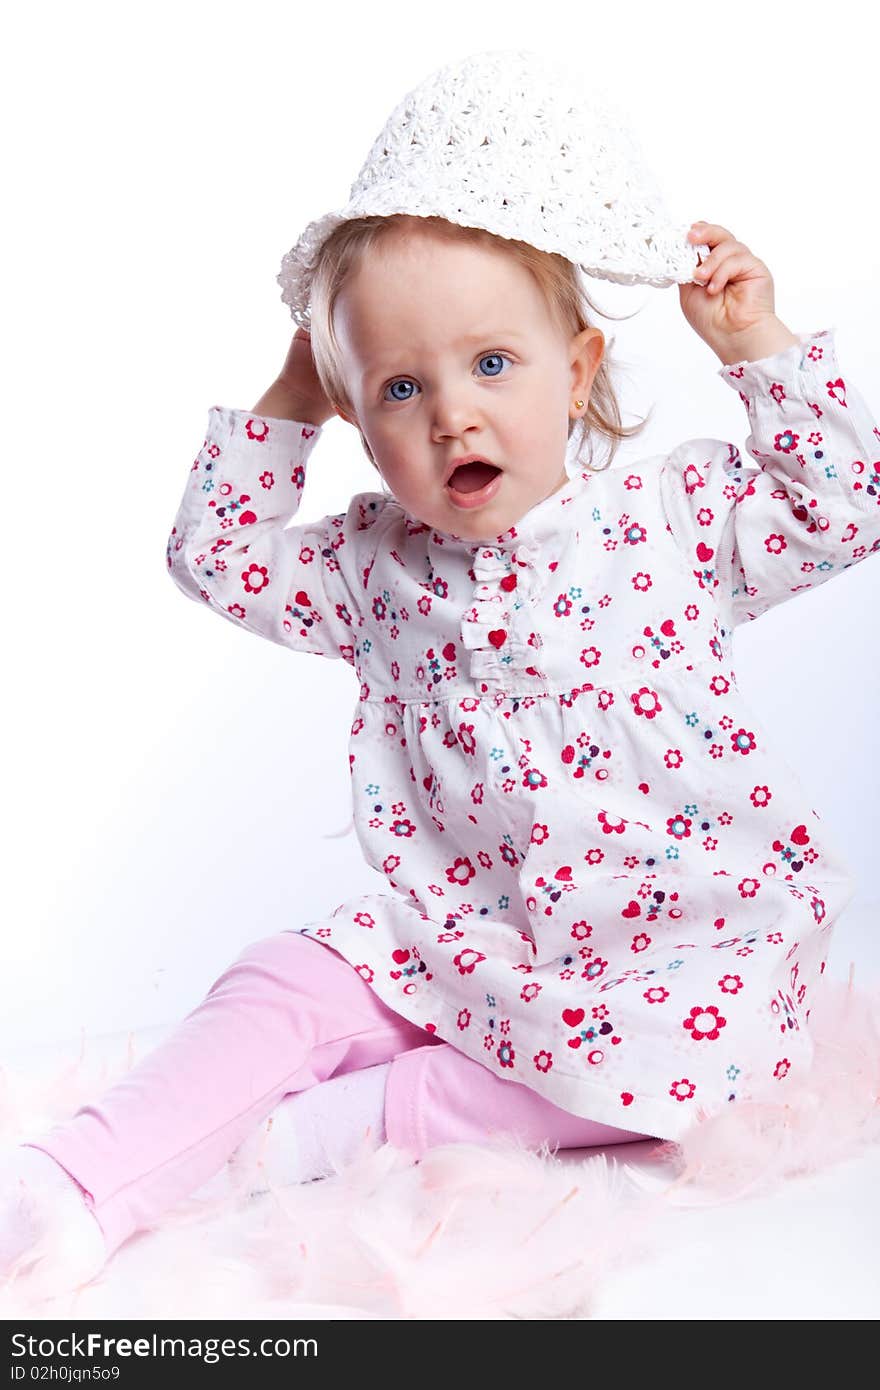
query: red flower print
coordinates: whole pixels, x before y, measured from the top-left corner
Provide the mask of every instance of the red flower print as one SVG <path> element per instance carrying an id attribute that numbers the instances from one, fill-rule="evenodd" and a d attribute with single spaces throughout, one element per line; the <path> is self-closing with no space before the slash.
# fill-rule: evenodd
<path id="1" fill-rule="evenodd" d="M 463 975 L 472 973 L 477 965 L 483 962 L 487 958 L 483 954 L 471 948 L 466 948 L 453 958 L 453 962 L 458 969 L 460 974 Z"/>
<path id="2" fill-rule="evenodd" d="M 373 969 L 367 964 L 361 964 L 355 967 L 358 973 L 367 984 L 372 984 L 374 977 Z"/>
<path id="3" fill-rule="evenodd" d="M 692 1098 L 695 1092 L 695 1084 L 685 1078 L 673 1082 L 670 1088 L 669 1094 L 679 1101 L 684 1101 Z"/>
<path id="4" fill-rule="evenodd" d="M 774 1078 L 781 1079 L 787 1075 L 790 1069 L 790 1063 L 788 1058 L 784 1058 L 777 1062 L 773 1073 Z"/>
<path id="5" fill-rule="evenodd" d="M 268 438 L 269 432 L 269 427 L 268 423 L 256 417 L 247 419 L 245 426 L 245 430 L 248 438 L 256 442 L 263 442 Z"/>
<path id="6" fill-rule="evenodd" d="M 683 1020 L 683 1027 L 691 1032 L 693 1040 L 717 1040 L 720 1034 L 719 1030 L 726 1025 L 726 1019 L 720 1015 L 717 1006 L 711 1005 L 706 1007 L 696 1006 L 691 1009 L 688 1019 Z"/>
<path id="7" fill-rule="evenodd" d="M 521 785 L 531 791 L 544 788 L 548 785 L 548 779 L 538 768 L 528 768 L 522 779 Z"/>
<path id="8" fill-rule="evenodd" d="M 720 989 L 724 992 L 730 994 L 737 994 L 743 987 L 743 980 L 737 975 L 725 975 L 717 982 Z"/>
<path id="9" fill-rule="evenodd" d="M 246 593 L 259 594 L 269 585 L 268 569 L 255 563 L 242 572 L 241 577 Z"/>
<path id="10" fill-rule="evenodd" d="M 628 525 L 624 533 L 624 542 L 631 545 L 645 542 L 647 538 L 647 533 L 644 527 L 635 522 L 630 525 Z"/>
<path id="11" fill-rule="evenodd" d="M 753 733 L 741 728 L 731 736 L 730 741 L 731 746 L 734 750 L 743 754 L 747 755 L 755 749 L 756 743 Z"/>
<path id="12" fill-rule="evenodd" d="M 474 735 L 474 725 L 459 724 L 457 735 L 458 742 L 463 752 L 471 756 L 475 755 L 476 749 L 476 741 Z"/>
<path id="13" fill-rule="evenodd" d="M 582 919 L 572 924 L 571 931 L 572 938 L 578 941 L 585 940 L 591 936 L 593 930 L 592 926 Z"/>
<path id="14" fill-rule="evenodd" d="M 471 1020 L 471 1013 L 469 1009 L 464 1008 L 459 1011 L 457 1018 L 457 1025 L 460 1031 L 469 1027 Z"/>
<path id="15" fill-rule="evenodd" d="M 462 887 L 477 875 L 471 860 L 465 856 L 456 859 L 452 867 L 446 869 L 446 875 L 449 882 Z"/>
<path id="16" fill-rule="evenodd" d="M 784 536 L 778 533 L 772 533 L 763 540 L 768 553 L 775 554 L 781 554 L 787 547 L 787 543 Z"/>
<path id="17" fill-rule="evenodd" d="M 403 837 L 410 838 L 415 832 L 416 826 L 408 820 L 400 819 L 393 822 L 389 827 L 389 832 L 399 838 Z"/>
<path id="18" fill-rule="evenodd" d="M 779 452 L 787 453 L 791 452 L 797 447 L 800 437 L 789 430 L 775 436 L 774 445 L 775 449 Z M 771 395 L 777 388 L 784 395 L 782 386 L 771 388 Z M 832 382 L 827 384 L 831 386 Z"/>
<path id="19" fill-rule="evenodd" d="M 665 1002 L 669 995 L 669 991 L 661 986 L 651 988 L 644 992 L 643 996 L 647 1002 L 652 1004 Z"/>
<path id="20" fill-rule="evenodd" d="M 640 952 L 646 949 L 651 943 L 651 938 L 643 933 L 641 933 L 634 937 L 631 943 L 631 950 L 634 952 Z"/>
<path id="21" fill-rule="evenodd" d="M 552 1068 L 553 1062 L 552 1053 L 543 1050 L 535 1055 L 533 1059 L 536 1069 L 543 1073 L 547 1073 Z"/>
<path id="22" fill-rule="evenodd" d="M 699 488 L 706 487 L 705 478 L 695 463 L 689 463 L 682 472 L 682 476 L 687 494 L 691 495 Z"/>
<path id="23" fill-rule="evenodd" d="M 652 720 L 663 708 L 658 695 L 652 690 L 643 685 L 638 692 L 630 696 L 635 714 Z"/>
<path id="24" fill-rule="evenodd" d="M 597 817 L 602 829 L 603 833 L 607 835 L 613 833 L 620 834 L 624 833 L 627 821 L 622 818 L 609 815 L 605 810 L 600 810 Z"/>

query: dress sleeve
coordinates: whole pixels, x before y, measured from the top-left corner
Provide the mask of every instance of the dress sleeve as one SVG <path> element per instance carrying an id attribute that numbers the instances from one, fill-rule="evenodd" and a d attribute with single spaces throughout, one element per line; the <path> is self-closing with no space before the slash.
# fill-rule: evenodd
<path id="1" fill-rule="evenodd" d="M 659 486 L 668 528 L 692 563 L 701 587 L 715 593 L 732 626 L 755 619 L 775 605 L 838 574 L 880 548 L 880 434 L 874 416 L 851 380 L 844 380 L 836 358 L 833 329 L 797 335 L 800 341 L 769 357 L 723 366 L 717 374 L 737 391 L 747 410 L 751 431 L 745 444 L 756 465 L 744 461 L 736 445 L 705 439 L 686 440 L 663 461 Z"/>
<path id="2" fill-rule="evenodd" d="M 210 409 L 205 440 L 192 467 L 167 545 L 167 566 L 174 581 L 190 599 L 202 601 L 225 618 L 269 640 L 292 649 L 342 659 L 353 665 L 359 617 L 339 557 L 357 529 L 354 510 L 285 529 L 285 523 L 298 511 L 304 487 L 306 463 L 321 433 L 321 428 L 307 423 L 259 417 L 248 411 L 215 406 Z"/>

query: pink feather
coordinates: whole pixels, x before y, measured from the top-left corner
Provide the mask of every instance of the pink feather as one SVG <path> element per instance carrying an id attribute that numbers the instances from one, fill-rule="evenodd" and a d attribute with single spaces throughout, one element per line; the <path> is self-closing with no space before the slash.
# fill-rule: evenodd
<path id="1" fill-rule="evenodd" d="M 676 1236 L 669 1219 L 675 1206 L 718 1205 L 770 1192 L 784 1179 L 833 1167 L 880 1139 L 880 991 L 857 992 L 851 972 L 848 984 L 828 979 L 809 1019 L 815 1054 L 810 1074 L 787 1088 L 784 1103 L 772 1093 L 698 1121 L 679 1141 L 579 1152 L 530 1152 L 512 1138 L 489 1145 L 451 1144 L 433 1150 L 416 1166 L 389 1144 L 364 1152 L 342 1172 L 323 1180 L 276 1189 L 256 1199 L 245 1196 L 250 1173 L 233 1168 L 121 1248 L 100 1277 L 78 1290 L 40 1301 L 23 1283 L 0 1289 L 1 1317 L 251 1317 L 452 1319 L 590 1318 L 597 1290 L 616 1270 L 643 1260 Z M 122 1075 L 152 1044 L 155 1029 L 139 1034 L 81 1043 L 75 1061 L 31 1057 L 16 1071 L 0 1071 L 0 1143 L 9 1146 L 46 1128 Z M 125 1060 L 107 1061 L 111 1050 L 122 1045 Z"/>

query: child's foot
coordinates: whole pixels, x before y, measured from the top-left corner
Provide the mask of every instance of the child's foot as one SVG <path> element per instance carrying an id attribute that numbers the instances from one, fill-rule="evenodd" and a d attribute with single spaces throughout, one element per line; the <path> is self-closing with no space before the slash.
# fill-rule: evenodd
<path id="1" fill-rule="evenodd" d="M 41 1299 L 65 1292 L 89 1281 L 102 1268 L 107 1258 L 102 1230 L 88 1206 L 82 1189 L 58 1163 L 42 1150 L 22 1145 L 0 1152 L 0 1288 L 13 1288 Z"/>
<path id="2" fill-rule="evenodd" d="M 276 1187 L 324 1178 L 346 1167 L 361 1151 L 378 1149 L 385 1140 L 384 1110 L 386 1085 L 390 1062 L 342 1074 L 284 1098 L 264 1123 L 236 1150 L 221 1173 L 199 1190 L 200 1197 L 224 1196 L 236 1191 L 241 1195 L 256 1195 Z"/>

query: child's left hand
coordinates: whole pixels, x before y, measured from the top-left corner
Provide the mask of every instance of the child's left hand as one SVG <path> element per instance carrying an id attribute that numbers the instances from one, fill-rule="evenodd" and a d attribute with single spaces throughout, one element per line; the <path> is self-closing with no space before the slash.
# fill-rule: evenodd
<path id="1" fill-rule="evenodd" d="M 679 284 L 681 311 L 693 329 L 716 351 L 764 324 L 775 320 L 774 283 L 768 267 L 756 257 L 724 227 L 698 222 L 689 230 L 688 239 L 692 244 L 708 245 L 711 251 L 694 272 L 697 283 Z"/>

